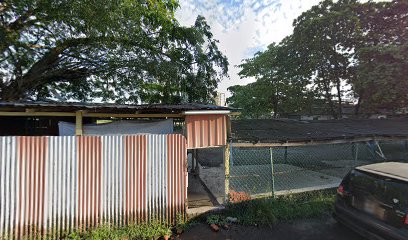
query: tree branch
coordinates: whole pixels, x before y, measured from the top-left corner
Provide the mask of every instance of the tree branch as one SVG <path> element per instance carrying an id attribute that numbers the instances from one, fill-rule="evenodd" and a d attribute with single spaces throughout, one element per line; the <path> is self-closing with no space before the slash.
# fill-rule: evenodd
<path id="1" fill-rule="evenodd" d="M 38 21 L 38 18 L 36 17 L 33 19 L 27 20 L 34 15 L 32 14 L 36 12 L 37 12 L 38 9 L 36 8 L 34 9 L 30 9 L 28 10 L 13 22 L 8 25 L 7 28 L 10 31 L 17 31 L 27 26 L 31 26 L 34 23 Z"/>

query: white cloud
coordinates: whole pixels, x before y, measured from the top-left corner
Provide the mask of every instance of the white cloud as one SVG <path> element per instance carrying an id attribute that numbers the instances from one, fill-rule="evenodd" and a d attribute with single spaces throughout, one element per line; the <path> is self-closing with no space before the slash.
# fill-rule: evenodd
<path id="1" fill-rule="evenodd" d="M 215 38 L 220 41 L 219 47 L 228 58 L 230 63 L 230 69 L 229 71 L 230 79 L 224 79 L 219 85 L 219 92 L 227 93 L 227 88 L 232 85 L 241 84 L 246 84 L 253 81 L 253 79 L 240 79 L 238 75 L 239 69 L 235 65 L 239 64 L 241 60 L 252 56 L 257 51 L 265 49 L 271 42 L 278 42 L 288 35 L 292 33 L 292 21 L 304 11 L 308 10 L 312 6 L 317 4 L 320 0 L 212 0 L 180 0 L 180 9 L 176 12 L 176 17 L 182 25 L 192 25 L 198 15 L 203 15 L 211 27 Z"/>

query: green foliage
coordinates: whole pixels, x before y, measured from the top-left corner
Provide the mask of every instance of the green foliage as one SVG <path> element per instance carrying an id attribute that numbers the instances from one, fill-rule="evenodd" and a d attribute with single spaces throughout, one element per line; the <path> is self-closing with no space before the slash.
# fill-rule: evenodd
<path id="1" fill-rule="evenodd" d="M 178 229 L 180 229 L 184 231 L 185 230 L 188 228 L 189 223 L 186 219 L 183 214 L 179 213 L 176 216 L 176 226 L 174 226 Z"/>
<path id="2" fill-rule="evenodd" d="M 238 73 L 242 77 L 254 77 L 257 81 L 244 86 L 235 85 L 228 89 L 233 95 L 226 100 L 231 106 L 243 109 L 240 118 L 266 118 L 275 117 L 302 110 L 308 105 L 308 99 L 311 93 L 306 87 L 309 82 L 297 76 L 291 75 L 288 69 L 292 63 L 290 54 L 284 45 L 279 45 L 271 44 L 266 51 L 257 53 L 253 58 L 247 59 L 239 66 L 242 70 Z"/>
<path id="3" fill-rule="evenodd" d="M 160 237 L 172 235 L 171 227 L 167 226 L 167 225 L 155 222 L 150 223 L 133 224 L 123 227 L 114 227 L 106 225 L 102 226 L 83 232 L 74 232 L 70 233 L 67 237 L 69 239 L 74 239 L 78 240 L 83 239 L 90 239 L 103 240 L 107 239 L 111 240 L 128 239 L 135 239 L 139 240 L 150 239 L 156 239 Z"/>
<path id="4" fill-rule="evenodd" d="M 408 23 L 408 2 L 403 0 L 395 0 L 391 2 L 360 2 L 356 0 L 324 0 L 299 16 L 293 23 L 294 29 L 293 34 L 287 37 L 278 44 L 272 43 L 265 52 L 258 53 L 252 58 L 244 60 L 243 64 L 239 65 L 242 69 L 240 73 L 240 77 L 254 77 L 257 82 L 242 86 L 234 86 L 229 89 L 233 95 L 228 100 L 232 106 L 245 109 L 241 117 L 246 118 L 259 118 L 285 115 L 285 113 L 308 113 L 314 105 L 327 110 L 326 114 L 330 114 L 335 118 L 342 118 L 342 105 L 353 98 L 358 100 L 356 112 L 376 112 L 382 109 L 386 109 L 395 112 L 404 110 L 408 101 L 407 87 L 408 77 L 406 73 L 407 66 L 407 53 L 408 31 L 406 27 Z"/>
<path id="5" fill-rule="evenodd" d="M 394 112 L 403 111 L 407 111 L 408 95 L 406 91 L 408 84 L 408 31 L 406 27 L 408 23 L 408 1 L 397 0 L 396 1 L 383 3 L 369 3 L 357 9 L 359 15 L 363 26 L 365 26 L 366 40 L 357 50 L 357 54 L 359 61 L 356 71 L 357 76 L 353 84 L 355 95 L 359 99 L 358 106 L 361 112 L 371 112 L 381 110 L 386 110 Z"/>
<path id="6" fill-rule="evenodd" d="M 238 85 L 232 86 L 227 89 L 232 93 L 232 96 L 227 99 L 228 104 L 233 107 L 241 108 L 241 114 L 237 117 L 246 119 L 247 118 L 251 119 L 268 118 L 272 117 L 272 110 L 270 100 L 270 91 L 265 91 L 266 87 L 263 82 L 255 82 L 244 86 Z"/>
<path id="7" fill-rule="evenodd" d="M 396 112 L 406 108 L 408 101 L 408 95 L 405 89 L 408 89 L 408 44 L 406 44 L 400 46 L 392 45 L 384 47 L 372 47 L 360 50 L 361 61 L 358 67 L 358 77 L 354 84 L 355 89 L 358 91 L 360 99 L 359 103 L 363 109 L 363 111 L 374 111 L 377 109 L 386 109 Z"/>
<path id="8" fill-rule="evenodd" d="M 211 224 L 222 225 L 226 224 L 226 220 L 225 217 L 217 214 L 214 214 L 207 216 L 206 221 L 207 224 Z"/>
<path id="9" fill-rule="evenodd" d="M 158 237 L 166 235 L 167 233 L 168 228 L 167 228 L 163 225 L 156 223 L 152 223 L 150 224 L 132 225 L 128 227 L 128 230 L 129 238 L 134 239 L 147 239 L 158 238 Z"/>
<path id="10" fill-rule="evenodd" d="M 345 94 L 343 87 L 351 82 L 354 76 L 353 65 L 354 50 L 362 37 L 362 31 L 360 28 L 359 20 L 352 8 L 358 3 L 354 0 L 342 0 L 334 2 L 331 0 L 326 0 L 303 13 L 294 22 L 293 47 L 297 53 L 299 58 L 303 60 L 301 70 L 304 77 L 309 78 L 316 89 L 325 100 L 329 107 L 331 113 L 335 118 L 342 117 L 342 105 Z M 335 88 L 335 94 L 332 93 Z"/>
<path id="11" fill-rule="evenodd" d="M 214 96 L 218 82 L 227 75 L 228 61 L 220 51 L 208 25 L 203 17 L 199 16 L 193 26 L 189 27 L 180 26 L 174 17 L 174 13 L 178 6 L 178 0 L 145 0 L 141 1 L 131 0 L 75 0 L 67 1 L 29 0 L 15 1 L 5 0 L 0 3 L 0 86 L 0 100 L 15 100 L 29 98 L 42 98 L 60 95 L 67 99 L 88 100 L 98 97 L 105 101 L 112 100 L 119 102 L 162 102 L 171 103 L 186 101 L 210 102 Z"/>
<path id="12" fill-rule="evenodd" d="M 116 229 L 112 231 L 112 228 L 106 225 L 97 228 L 90 231 L 89 238 L 92 239 L 99 240 L 108 239 L 117 240 L 121 239 L 126 236 L 126 232 L 124 230 L 120 229 Z"/>
<path id="13" fill-rule="evenodd" d="M 299 219 L 304 219 L 321 216 L 332 211 L 335 198 L 335 192 L 331 190 L 327 191 L 311 192 L 273 198 L 261 199 L 257 199 L 234 204 L 230 204 L 222 214 L 224 216 L 236 217 L 241 225 L 272 225 L 278 222 L 289 221 Z"/>
<path id="14" fill-rule="evenodd" d="M 67 238 L 70 239 L 74 240 L 78 240 L 82 239 L 81 236 L 81 234 L 79 232 L 75 231 L 73 232 L 69 234 L 68 234 Z"/>

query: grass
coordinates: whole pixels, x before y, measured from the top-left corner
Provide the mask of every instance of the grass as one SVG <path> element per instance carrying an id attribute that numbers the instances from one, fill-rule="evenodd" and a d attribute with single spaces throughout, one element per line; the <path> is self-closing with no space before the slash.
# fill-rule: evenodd
<path id="1" fill-rule="evenodd" d="M 75 230 L 69 233 L 67 232 L 55 233 L 58 235 L 53 235 L 52 233 L 48 233 L 43 236 L 39 233 L 33 233 L 22 237 L 22 239 L 55 239 L 59 236 L 59 239 L 84 240 L 125 240 L 131 240 L 158 239 L 161 237 L 168 236 L 169 238 L 172 234 L 172 226 L 156 222 L 151 223 L 133 224 L 121 227 L 117 227 L 112 225 L 103 225 L 83 231 L 79 230 Z M 5 239 L 12 239 L 6 237 L 2 238 L 0 235 L 0 240 Z"/>
<path id="2" fill-rule="evenodd" d="M 137 224 L 131 224 L 126 226 L 120 227 L 105 225 L 85 231 L 76 231 L 66 235 L 64 239 L 80 240 L 91 239 L 100 240 L 104 239 L 113 240 L 150 239 L 158 239 L 164 236 L 172 236 L 172 229 L 176 232 L 185 231 L 199 222 L 204 222 L 211 224 L 223 225 L 228 223 L 227 217 L 237 218 L 238 223 L 242 225 L 263 226 L 271 226 L 276 223 L 309 218 L 319 217 L 332 211 L 335 198 L 335 189 L 311 192 L 273 198 L 256 199 L 227 205 L 225 210 L 220 211 L 216 214 L 201 215 L 186 221 L 182 215 L 178 215 L 176 219 L 176 225 L 172 226 L 156 222 Z"/>
<path id="3" fill-rule="evenodd" d="M 81 240 L 85 239 L 102 240 L 106 239 L 110 240 L 139 239 L 143 240 L 146 239 L 157 239 L 161 237 L 168 236 L 172 236 L 172 227 L 161 223 L 153 222 L 152 223 L 134 224 L 129 225 L 122 227 L 117 227 L 105 225 L 97 227 L 97 228 L 82 232 L 73 232 L 68 235 L 65 239 Z"/>
<path id="4" fill-rule="evenodd" d="M 83 240 L 132 240 L 149 240 L 164 239 L 166 236 L 170 238 L 174 233 L 180 234 L 197 222 L 191 221 L 186 221 L 184 214 L 176 214 L 175 224 L 168 224 L 154 220 L 144 223 L 129 223 L 128 225 L 118 226 L 109 223 L 84 230 L 78 229 L 71 232 L 54 230 L 55 231 L 49 230 L 43 237 L 39 231 L 37 234 L 32 233 L 25 236 L 21 239 L 56 239 L 58 236 L 58 239 Z M 0 236 L 0 240 L 5 239 L 10 239 L 5 236 Z"/>
<path id="5" fill-rule="evenodd" d="M 211 217 L 211 215 L 207 217 L 207 222 L 214 221 L 223 222 L 226 217 L 232 217 L 237 218 L 239 224 L 245 225 L 266 226 L 270 226 L 279 222 L 292 221 L 292 220 L 312 218 L 321 216 L 332 211 L 335 198 L 335 190 L 326 190 L 324 191 L 319 191 L 292 195 L 273 198 L 257 199 L 228 205 L 225 210 Z"/>
<path id="6" fill-rule="evenodd" d="M 85 240 L 89 239 L 96 240 L 136 240 L 158 239 L 165 236 L 170 237 L 173 233 L 173 229 L 175 232 L 184 231 L 190 227 L 193 223 L 193 221 L 186 221 L 185 217 L 181 214 L 177 214 L 176 219 L 176 225 L 169 225 L 164 223 L 156 222 L 145 223 L 137 224 L 131 224 L 124 226 L 120 227 L 105 225 L 100 226 L 96 228 L 85 231 L 76 231 L 69 234 L 63 239 L 81 240 Z"/>

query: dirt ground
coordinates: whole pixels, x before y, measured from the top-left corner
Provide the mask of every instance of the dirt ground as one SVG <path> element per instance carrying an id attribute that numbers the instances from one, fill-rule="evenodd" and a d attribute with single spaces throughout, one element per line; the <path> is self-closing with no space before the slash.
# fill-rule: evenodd
<path id="1" fill-rule="evenodd" d="M 234 225 L 228 230 L 223 229 L 216 233 L 210 230 L 208 225 L 201 223 L 192 227 L 187 231 L 178 237 L 177 239 L 184 240 L 205 240 L 209 239 L 214 240 L 241 239 L 245 240 L 252 239 L 258 239 L 265 240 L 269 239 L 286 240 L 348 240 L 364 240 L 360 236 L 336 222 L 331 216 L 328 215 L 321 218 L 301 220 L 290 223 L 281 223 L 271 227 L 246 227 L 238 225 Z"/>

